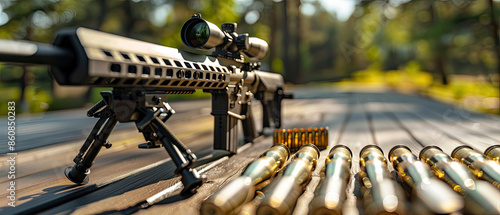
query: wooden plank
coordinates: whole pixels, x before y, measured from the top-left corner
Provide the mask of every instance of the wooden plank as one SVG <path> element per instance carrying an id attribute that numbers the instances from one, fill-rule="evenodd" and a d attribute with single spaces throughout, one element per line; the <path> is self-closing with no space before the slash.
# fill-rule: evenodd
<path id="1" fill-rule="evenodd" d="M 209 181 L 199 189 L 197 194 L 186 199 L 182 199 L 174 204 L 162 205 L 161 204 L 157 207 L 153 207 L 147 210 L 147 214 L 163 214 L 167 211 L 178 211 L 184 214 L 199 214 L 199 210 L 202 202 L 207 198 L 212 195 L 223 186 L 232 180 L 240 176 L 245 167 L 259 156 L 265 151 L 271 147 L 272 143 L 272 138 L 266 138 L 261 143 L 257 144 L 250 149 L 231 157 L 229 160 L 209 171 L 207 174 Z M 190 207 L 186 207 L 186 205 L 190 205 Z"/>
<path id="2" fill-rule="evenodd" d="M 353 94 L 352 104 L 350 107 L 351 112 L 350 112 L 345 126 L 337 144 L 347 145 L 353 153 L 350 180 L 347 186 L 347 195 L 345 203 L 344 201 L 343 214 L 359 214 L 358 206 L 358 202 L 357 200 L 360 194 L 360 186 L 357 174 L 360 170 L 359 163 L 359 152 L 365 145 L 375 144 L 369 126 L 367 116 L 363 109 L 364 101 L 360 101 L 357 94 Z"/>
<path id="3" fill-rule="evenodd" d="M 404 145 L 408 147 L 413 151 L 417 151 L 422 148 L 422 145 L 413 138 L 405 129 L 401 127 L 398 121 L 389 115 L 388 111 L 385 104 L 381 102 L 376 102 L 372 101 L 367 104 L 367 112 L 369 116 L 374 137 L 375 137 L 375 141 L 379 147 L 381 147 L 387 159 L 387 157 L 389 152 L 394 146 L 399 145 Z M 390 172 L 393 170 L 392 166 L 388 160 Z"/>
<path id="4" fill-rule="evenodd" d="M 440 117 L 439 115 L 425 109 L 412 107 L 408 104 L 402 104 L 400 107 L 409 111 L 410 111 L 421 119 L 425 121 L 435 129 L 442 131 L 446 135 L 451 138 L 454 139 L 463 144 L 466 144 L 483 151 L 489 146 L 494 144 L 498 144 L 498 142 L 490 137 L 489 137 L 460 125 L 454 121 L 450 121 L 445 118 Z"/>
<path id="5" fill-rule="evenodd" d="M 413 103 L 417 104 L 422 111 L 423 112 L 430 115 L 435 119 L 452 124 L 457 127 L 461 127 L 468 130 L 468 134 L 472 132 L 477 136 L 483 136 L 482 139 L 492 139 L 487 142 L 495 141 L 493 142 L 500 143 L 500 117 L 492 115 L 480 114 L 464 110 L 451 106 L 423 98 L 410 96 L 405 97 L 401 94 L 396 96 L 399 100 L 404 101 L 413 100 Z"/>
<path id="6" fill-rule="evenodd" d="M 461 120 L 461 119 L 473 121 L 473 123 L 479 123 L 480 126 L 487 130 L 499 132 L 500 130 L 500 117 L 495 115 L 479 113 L 476 113 L 458 108 L 454 106 L 439 102 L 432 99 L 428 99 L 423 97 L 414 97 L 414 99 L 418 99 L 420 104 L 423 106 L 428 107 L 428 109 L 441 115 L 448 115 L 448 117 L 453 117 Z"/>
<path id="7" fill-rule="evenodd" d="M 423 146 L 435 145 L 441 147 L 445 152 L 450 153 L 456 147 L 463 144 L 455 139 L 451 138 L 442 131 L 434 127 L 426 121 L 419 117 L 413 113 L 416 108 L 409 108 L 407 103 L 393 98 L 384 97 L 383 99 L 386 109 L 390 112 L 389 115 L 393 115 L 394 117 L 405 130 L 418 142 Z M 419 148 L 413 152 L 417 157 L 420 151 L 423 147 Z"/>
<path id="8" fill-rule="evenodd" d="M 223 185 L 241 174 L 246 165 L 257 157 L 271 146 L 271 139 L 267 138 L 253 145 L 252 150 L 248 150 L 233 156 L 226 161 L 205 173 L 209 180 L 199 188 L 197 194 L 189 197 L 180 196 L 180 190 L 175 191 L 169 197 L 158 203 L 146 209 L 142 209 L 138 204 L 157 193 L 176 184 L 180 181 L 180 177 L 176 176 L 172 177 L 174 165 L 170 162 L 133 176 L 124 179 L 107 186 L 84 197 L 65 203 L 66 207 L 59 207 L 65 210 L 68 208 L 75 208 L 70 211 L 59 211 L 58 207 L 43 213 L 46 214 L 70 213 L 75 214 L 97 214 L 106 213 L 129 214 L 134 212 L 150 214 L 162 214 L 166 211 L 178 212 L 184 214 L 199 214 L 199 208 L 202 201 L 217 190 Z M 167 164 L 170 169 L 164 169 Z M 95 199 L 102 199 L 96 202 Z M 73 205 L 73 207 L 68 207 L 68 205 Z"/>
<path id="9" fill-rule="evenodd" d="M 408 95 L 396 93 L 387 93 L 387 95 L 394 96 L 399 100 L 404 101 L 409 99 L 414 100 L 420 105 L 426 107 L 435 112 L 441 115 L 453 112 L 460 116 L 456 116 L 464 119 L 468 119 L 477 122 L 494 129 L 500 130 L 500 117 L 495 115 L 489 114 L 477 113 L 469 111 L 463 109 L 459 106 L 455 106 L 437 101 L 431 98 L 423 96 L 413 95 Z"/>
<path id="10" fill-rule="evenodd" d="M 329 127 L 329 147 L 321 152 L 316 168 L 312 175 L 312 177 L 303 194 L 299 198 L 293 213 L 295 215 L 307 214 L 309 210 L 309 206 L 310 202 L 314 197 L 321 180 L 321 173 L 325 165 L 325 160 L 332 146 L 336 144 L 341 135 L 342 127 L 345 125 L 349 110 L 350 104 L 349 98 L 342 97 L 338 99 L 322 100 L 320 107 L 321 120 L 315 124 L 311 124 L 305 127 Z"/>
<path id="11" fill-rule="evenodd" d="M 350 107 L 351 111 L 347 120 L 347 122 L 337 144 L 347 145 L 353 152 L 353 159 L 359 160 L 359 152 L 363 147 L 367 145 L 374 144 L 373 137 L 371 133 L 367 116 L 364 110 L 365 109 L 364 105 L 365 105 L 364 101 L 360 101 L 355 95 L 352 102 L 352 104 Z"/>

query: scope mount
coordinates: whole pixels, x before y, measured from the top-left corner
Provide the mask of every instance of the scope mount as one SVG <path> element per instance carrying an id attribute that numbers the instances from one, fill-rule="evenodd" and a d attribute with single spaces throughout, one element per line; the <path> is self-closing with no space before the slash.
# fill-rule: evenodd
<path id="1" fill-rule="evenodd" d="M 248 34 L 237 34 L 236 31 L 237 27 L 237 23 L 224 23 L 221 25 L 221 29 L 226 36 L 225 43 L 220 45 L 216 47 L 214 52 L 210 55 L 216 57 L 221 57 L 231 59 L 241 63 L 244 62 L 244 57 L 241 53 L 241 50 L 247 49 L 249 41 Z"/>

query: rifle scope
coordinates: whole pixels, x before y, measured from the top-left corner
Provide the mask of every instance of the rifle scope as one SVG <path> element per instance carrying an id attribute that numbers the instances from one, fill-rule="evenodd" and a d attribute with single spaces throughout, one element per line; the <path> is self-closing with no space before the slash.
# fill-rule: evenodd
<path id="1" fill-rule="evenodd" d="M 181 29 L 181 38 L 184 44 L 190 48 L 203 49 L 210 49 L 215 47 L 219 47 L 226 51 L 233 52 L 243 52 L 249 57 L 259 60 L 263 59 L 267 54 L 269 47 L 266 41 L 255 37 L 251 37 L 247 34 L 236 34 L 237 24 L 235 23 L 225 23 L 221 24 L 222 30 L 214 24 L 202 19 L 200 14 L 196 14 L 184 23 Z"/>

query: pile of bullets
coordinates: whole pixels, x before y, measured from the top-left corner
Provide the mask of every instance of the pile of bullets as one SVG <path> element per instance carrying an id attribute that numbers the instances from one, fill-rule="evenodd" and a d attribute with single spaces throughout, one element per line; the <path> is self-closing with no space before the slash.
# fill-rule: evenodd
<path id="1" fill-rule="evenodd" d="M 273 137 L 273 142 L 274 144 L 278 143 L 282 143 L 289 147 L 291 152 L 295 152 L 302 146 L 306 144 L 312 144 L 318 147 L 318 149 L 323 150 L 327 149 L 329 144 L 328 137 L 328 127 L 322 127 L 318 128 L 317 127 L 313 128 L 309 128 L 279 129 L 275 129 Z"/>
<path id="2" fill-rule="evenodd" d="M 257 159 L 249 164 L 243 172 L 241 176 L 230 182 L 203 202 L 200 209 L 200 214 L 237 214 L 243 205 L 253 199 L 257 190 L 261 190 L 265 187 L 264 195 L 257 209 L 257 214 L 286 214 L 292 211 L 298 198 L 305 188 L 309 181 L 316 166 L 320 151 L 315 145 L 309 144 L 303 145 L 292 157 L 290 162 L 285 166 L 290 154 L 288 147 L 283 144 L 275 144 L 269 150 L 265 152 Z"/>
<path id="3" fill-rule="evenodd" d="M 282 169 L 290 156 L 290 152 L 287 146 L 283 144 L 275 144 L 257 159 L 249 164 L 240 177 L 237 178 L 226 185 L 216 193 L 202 203 L 200 214 L 229 214 L 237 212 L 243 205 L 253 199 L 256 191 L 268 185 L 275 175 L 278 172 Z"/>
<path id="4" fill-rule="evenodd" d="M 359 156 L 360 171 L 357 175 L 361 186 L 359 198 L 362 214 L 500 214 L 500 145 L 490 146 L 483 154 L 468 146 L 460 146 L 454 149 L 450 156 L 436 146 L 428 146 L 422 149 L 418 158 L 407 146 L 398 145 L 390 149 L 387 160 L 381 148 L 375 145 L 368 145 L 361 150 Z M 287 145 L 279 143 L 274 145 L 257 159 L 249 164 L 241 176 L 230 182 L 203 202 L 200 214 L 237 214 L 245 204 L 253 200 L 256 195 L 258 199 L 254 214 L 292 214 L 298 199 L 309 183 L 319 158 L 319 148 L 312 144 L 304 144 L 292 155 Z M 309 202 L 309 214 L 342 214 L 346 197 L 346 188 L 351 178 L 352 152 L 346 145 L 334 145 L 325 159 L 325 165 L 320 174 L 322 178 L 316 189 L 314 198 Z M 393 179 L 388 167 L 389 163 L 393 166 L 397 178 Z"/>

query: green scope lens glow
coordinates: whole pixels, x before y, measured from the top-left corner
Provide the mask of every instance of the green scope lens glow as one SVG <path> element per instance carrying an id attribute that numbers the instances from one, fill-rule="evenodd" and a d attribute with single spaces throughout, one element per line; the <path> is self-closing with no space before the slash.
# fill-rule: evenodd
<path id="1" fill-rule="evenodd" d="M 187 33 L 186 37 L 188 45 L 192 47 L 200 47 L 204 45 L 208 40 L 210 35 L 210 30 L 208 24 L 205 22 L 199 22 L 197 23 L 192 25 L 187 29 Z"/>

